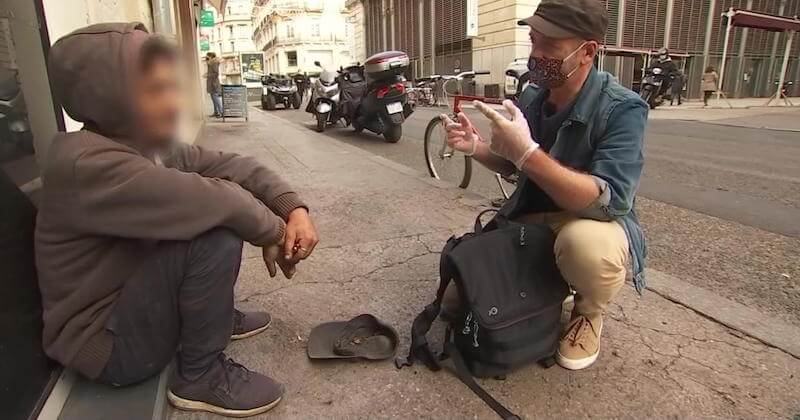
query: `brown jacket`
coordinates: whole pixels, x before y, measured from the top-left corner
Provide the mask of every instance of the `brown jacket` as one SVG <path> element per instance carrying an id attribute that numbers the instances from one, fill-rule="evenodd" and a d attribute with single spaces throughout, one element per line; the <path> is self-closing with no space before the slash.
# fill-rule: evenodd
<path id="1" fill-rule="evenodd" d="M 221 93 L 221 84 L 219 79 L 219 75 L 220 59 L 216 57 L 212 58 L 207 61 L 206 86 L 207 93 L 214 93 L 218 94 Z"/>
<path id="2" fill-rule="evenodd" d="M 219 225 L 230 228 L 250 243 L 261 247 L 282 239 L 288 212 L 303 205 L 296 193 L 274 173 L 253 159 L 187 145 L 176 145 L 160 164 L 159 159 L 144 157 L 135 147 L 133 124 L 126 100 L 129 72 L 143 41 L 148 35 L 141 26 L 133 24 L 105 24 L 91 26 L 66 35 L 53 46 L 49 62 L 55 94 L 71 117 L 84 123 L 87 128 L 78 132 L 57 135 L 49 151 L 43 176 L 44 188 L 36 229 L 36 259 L 44 311 L 43 345 L 49 356 L 91 378 L 99 376 L 111 352 L 112 338 L 104 326 L 125 282 L 137 268 L 141 256 L 159 240 L 188 240 Z"/>
<path id="3" fill-rule="evenodd" d="M 710 71 L 712 72 L 703 73 L 702 77 L 701 86 L 702 91 L 717 91 L 718 74 L 714 71 Z"/>

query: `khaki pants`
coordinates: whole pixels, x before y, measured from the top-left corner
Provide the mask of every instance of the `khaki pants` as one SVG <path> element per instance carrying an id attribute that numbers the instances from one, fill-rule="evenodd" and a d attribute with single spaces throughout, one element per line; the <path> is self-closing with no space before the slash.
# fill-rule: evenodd
<path id="1" fill-rule="evenodd" d="M 554 252 L 557 265 L 563 277 L 576 292 L 575 313 L 592 318 L 602 315 L 607 305 L 616 295 L 624 283 L 629 271 L 629 247 L 627 237 L 622 227 L 616 221 L 606 222 L 577 218 L 565 212 L 532 214 L 520 217 L 517 221 L 525 223 L 541 223 L 549 225 L 557 235 L 554 247 Z"/>
<path id="2" fill-rule="evenodd" d="M 616 296 L 629 273 L 629 246 L 625 232 L 617 222 L 604 222 L 587 219 L 579 219 L 566 212 L 530 214 L 520 217 L 517 221 L 525 223 L 541 223 L 549 225 L 557 235 L 554 247 L 554 252 L 557 265 L 563 277 L 576 292 L 574 313 L 593 318 L 601 316 L 609 302 Z M 450 313 L 459 307 L 457 289 L 451 284 L 446 291 L 443 301 L 442 308 L 445 313 Z"/>

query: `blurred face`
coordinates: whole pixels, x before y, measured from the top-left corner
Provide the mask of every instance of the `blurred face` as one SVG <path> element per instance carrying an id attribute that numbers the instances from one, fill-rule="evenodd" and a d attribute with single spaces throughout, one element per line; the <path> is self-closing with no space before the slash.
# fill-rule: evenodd
<path id="1" fill-rule="evenodd" d="M 180 80 L 179 67 L 175 61 L 165 58 L 156 58 L 141 73 L 133 93 L 133 101 L 138 119 L 136 129 L 137 137 L 143 141 L 145 147 L 156 149 L 166 146 L 176 137 L 181 107 L 182 92 Z"/>

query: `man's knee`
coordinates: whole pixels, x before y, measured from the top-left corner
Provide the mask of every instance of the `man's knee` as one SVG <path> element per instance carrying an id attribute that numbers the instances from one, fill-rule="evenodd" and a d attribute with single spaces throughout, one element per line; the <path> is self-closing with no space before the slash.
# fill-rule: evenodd
<path id="1" fill-rule="evenodd" d="M 196 237 L 192 242 L 192 248 L 204 254 L 206 257 L 222 263 L 227 262 L 239 264 L 242 254 L 243 240 L 232 230 L 225 228 L 214 228 Z"/>
<path id="2" fill-rule="evenodd" d="M 616 222 L 602 222 L 586 219 L 580 219 L 567 223 L 559 232 L 555 242 L 554 249 L 557 265 L 567 281 L 576 286 L 585 281 L 595 281 L 621 276 L 623 281 L 627 265 L 628 245 L 624 230 Z"/>

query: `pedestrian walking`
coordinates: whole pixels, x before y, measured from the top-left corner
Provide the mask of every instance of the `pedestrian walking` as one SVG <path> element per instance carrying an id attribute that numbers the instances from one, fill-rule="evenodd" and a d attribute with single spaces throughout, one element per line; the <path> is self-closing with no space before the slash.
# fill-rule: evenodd
<path id="1" fill-rule="evenodd" d="M 682 105 L 682 94 L 684 86 L 684 76 L 682 72 L 676 71 L 674 74 L 671 86 L 671 92 L 670 105 L 671 107 L 676 99 L 679 106 Z"/>
<path id="2" fill-rule="evenodd" d="M 221 85 L 219 79 L 219 69 L 220 61 L 214 52 L 208 52 L 206 55 L 206 62 L 207 66 L 206 81 L 207 92 L 210 94 L 214 109 L 214 113 L 210 116 L 219 118 L 223 116 L 223 108 L 221 96 Z"/>
<path id="3" fill-rule="evenodd" d="M 703 98 L 704 102 L 704 106 L 708 106 L 708 101 L 711 96 L 717 89 L 718 75 L 713 67 L 710 66 L 706 68 L 704 73 L 702 77 L 701 88 L 704 94 Z"/>

